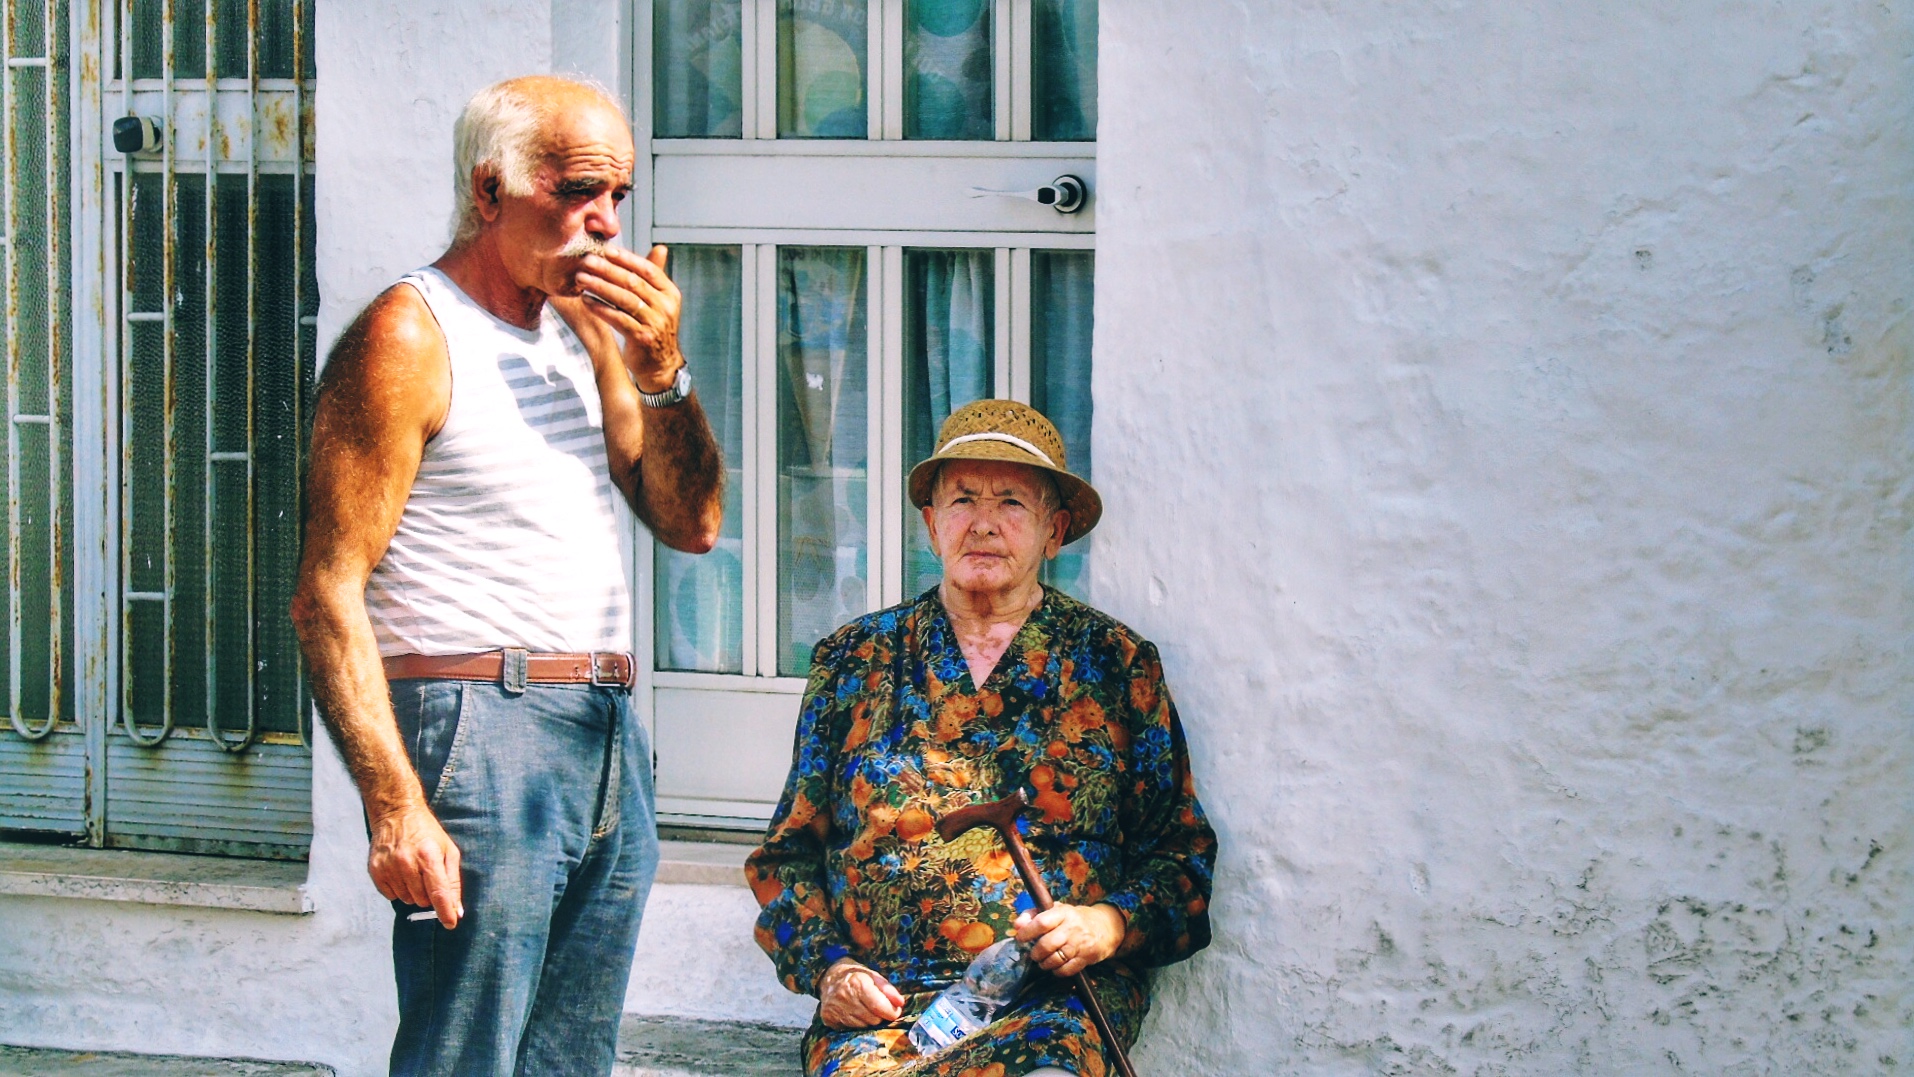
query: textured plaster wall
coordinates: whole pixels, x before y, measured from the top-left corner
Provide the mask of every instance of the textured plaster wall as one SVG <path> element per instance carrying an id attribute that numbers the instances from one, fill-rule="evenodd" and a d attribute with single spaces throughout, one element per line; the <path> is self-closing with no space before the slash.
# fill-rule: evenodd
<path id="1" fill-rule="evenodd" d="M 1914 296 L 1914 84 L 1907 5 L 1864 2 L 1625 4 L 1357 2 L 1201 5 L 1136 0 L 1103 5 L 1096 404 L 1097 478 L 1108 506 L 1096 553 L 1100 602 L 1161 643 L 1223 844 L 1213 949 L 1165 977 L 1145 1072 L 1221 1074 L 1888 1074 L 1914 1071 L 1909 584 L 1909 299 Z"/>
<path id="2" fill-rule="evenodd" d="M 1096 541 L 1098 601 L 1162 643 L 1223 844 L 1213 949 L 1166 974 L 1141 1060 L 1155 1074 L 1905 1073 L 1914 1067 L 1911 803 L 1909 297 L 1914 294 L 1914 76 L 1907 11 L 1856 2 L 1771 5 L 1185 4 L 1123 0 L 1104 4 L 1096 475 L 1110 508 Z M 393 1021 L 384 907 L 365 881 L 358 802 L 330 750 L 317 755 L 310 918 L 0 898 L 0 1042 L 323 1060 L 349 1075 L 380 1072 Z M 617 83 L 625 34 L 601 31 L 617 0 L 402 5 L 328 0 L 319 10 L 322 340 L 394 277 L 438 252 L 449 207 L 449 123 L 466 94 L 499 76 L 553 67 Z M 627 1006 L 645 1012 L 798 1021 L 805 1003 L 778 990 L 744 932 L 751 901 L 739 888 L 661 887 L 654 893 Z"/>

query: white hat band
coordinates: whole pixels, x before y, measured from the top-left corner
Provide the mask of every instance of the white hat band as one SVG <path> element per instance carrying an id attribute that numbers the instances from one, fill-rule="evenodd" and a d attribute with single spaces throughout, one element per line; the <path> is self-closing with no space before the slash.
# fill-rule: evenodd
<path id="1" fill-rule="evenodd" d="M 1026 451 L 1043 461 L 1045 465 L 1053 469 L 1058 467 L 1048 454 L 1030 442 L 1008 434 L 996 432 L 981 432 L 954 437 L 938 449 L 937 456 L 942 457 L 952 448 L 961 444 L 977 441 L 995 441 L 1010 444 Z"/>

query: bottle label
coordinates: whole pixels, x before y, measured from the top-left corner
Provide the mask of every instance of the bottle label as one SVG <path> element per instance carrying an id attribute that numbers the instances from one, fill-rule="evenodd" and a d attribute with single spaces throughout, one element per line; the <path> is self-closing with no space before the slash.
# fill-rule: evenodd
<path id="1" fill-rule="evenodd" d="M 966 1008 L 958 1004 L 948 994 L 937 999 L 920 1015 L 911 1032 L 911 1039 L 922 1053 L 929 1053 L 943 1049 L 959 1041 L 978 1027 L 966 1012 Z"/>

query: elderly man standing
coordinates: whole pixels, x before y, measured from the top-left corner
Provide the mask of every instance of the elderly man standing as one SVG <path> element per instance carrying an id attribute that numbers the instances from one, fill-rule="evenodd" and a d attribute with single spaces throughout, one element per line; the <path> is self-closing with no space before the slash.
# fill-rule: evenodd
<path id="1" fill-rule="evenodd" d="M 569 80 L 533 76 L 493 85 L 470 100 L 455 128 L 456 237 L 442 258 L 383 292 L 343 334 L 326 367 L 313 428 L 306 543 L 294 611 L 319 708 L 363 795 L 370 835 L 369 875 L 396 908 L 392 939 L 401 1019 L 390 1065 L 394 1075 L 608 1074 L 632 953 L 657 857 L 648 747 L 630 706 L 629 599 L 620 550 L 622 500 L 665 544 L 692 552 L 708 551 L 719 531 L 721 467 L 715 442 L 690 386 L 676 341 L 680 296 L 666 275 L 663 247 L 645 257 L 614 247 L 617 205 L 630 189 L 635 150 L 622 111 L 599 89 Z"/>

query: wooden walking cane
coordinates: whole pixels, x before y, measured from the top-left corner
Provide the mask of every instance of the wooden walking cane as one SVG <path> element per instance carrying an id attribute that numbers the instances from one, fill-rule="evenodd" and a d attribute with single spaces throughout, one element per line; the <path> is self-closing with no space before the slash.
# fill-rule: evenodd
<path id="1" fill-rule="evenodd" d="M 991 803 L 971 806 L 949 813 L 935 826 L 940 837 L 947 842 L 976 827 L 988 826 L 997 831 L 1039 913 L 1055 905 L 1017 830 L 1016 820 L 1028 802 L 1020 789 L 1008 797 Z M 1120 1077 L 1137 1077 L 1126 1053 L 1093 991 L 1085 973 L 1079 972 L 1072 979 L 1104 1043 L 1106 1056 L 1114 1058 Z"/>

